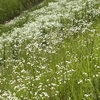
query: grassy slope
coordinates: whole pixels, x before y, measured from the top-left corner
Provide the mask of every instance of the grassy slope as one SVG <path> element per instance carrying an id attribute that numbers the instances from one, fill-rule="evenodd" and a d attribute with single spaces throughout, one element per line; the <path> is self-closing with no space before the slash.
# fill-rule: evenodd
<path id="1" fill-rule="evenodd" d="M 22 13 L 22 11 L 24 11 L 40 3 L 41 2 L 43 1 L 41 0 L 9 0 L 11 1 L 7 0 L 6 1 L 0 0 L 0 24 L 2 24 L 6 22 L 7 21 L 9 21 L 15 17 Z"/>
<path id="2" fill-rule="evenodd" d="M 7 59 L 10 60 L 3 63 L 3 68 L 1 65 L 1 79 L 0 88 L 1 92 L 0 93 L 2 98 L 4 92 L 9 95 L 11 94 L 13 98 L 14 97 L 13 93 L 15 92 L 17 97 L 21 99 L 23 99 L 38 100 L 38 97 L 40 97 L 39 100 L 90 100 L 99 100 L 100 98 L 100 84 L 99 86 L 100 78 L 100 71 L 99 73 L 100 67 L 100 53 L 99 55 L 100 47 L 100 26 L 99 24 L 100 20 L 98 20 L 92 25 L 90 29 L 96 29 L 96 31 L 94 32 L 87 31 L 83 34 L 79 34 L 75 36 L 68 36 L 67 38 L 63 39 L 63 41 L 58 43 L 55 47 L 57 53 L 51 53 L 45 52 L 45 47 L 44 47 L 43 51 L 36 49 L 34 52 L 34 47 L 31 47 L 33 42 L 29 40 L 27 40 L 24 42 L 16 49 L 14 45 L 18 45 L 17 41 L 13 41 L 12 43 L 8 45 L 8 44 L 4 43 L 4 47 L 5 51 L 3 49 L 2 54 L 6 55 Z M 18 55 L 18 59 L 16 53 L 19 48 L 22 50 Z M 32 50 L 27 51 L 26 47 L 32 49 Z M 45 34 L 46 34 L 46 30 L 43 30 Z M 7 90 L 12 91 L 6 93 Z M 13 60 L 11 60 L 11 56 L 13 57 Z M 12 52 L 14 48 L 15 52 Z M 13 54 L 13 55 L 9 55 L 9 53 Z M 5 52 L 7 50 L 9 50 L 10 51 Z M 51 50 L 50 52 L 55 52 Z M 29 45 L 26 44 L 31 44 Z M 6 47 L 7 44 L 8 46 Z M 10 49 L 12 50 L 11 52 Z"/>
<path id="3" fill-rule="evenodd" d="M 15 17 L 15 19 L 11 20 L 13 21 L 8 22 L 3 25 L 4 24 L 0 24 L 0 35 L 2 35 L 2 33 L 5 33 L 9 31 L 9 32 L 12 31 L 13 28 L 19 27 L 23 27 L 23 25 L 29 21 L 30 15 L 27 13 L 33 11 L 37 9 L 39 9 L 44 6 L 47 6 L 48 4 L 48 2 L 52 2 L 53 1 L 54 2 L 56 0 L 47 0 L 49 1 L 45 0 L 39 5 L 37 5 L 32 8 L 33 9 L 28 10 L 28 12 L 26 11 L 22 13 L 19 17 Z M 21 19 L 21 20 L 20 21 L 20 19 Z M 33 18 L 33 20 L 34 20 L 34 19 Z"/>

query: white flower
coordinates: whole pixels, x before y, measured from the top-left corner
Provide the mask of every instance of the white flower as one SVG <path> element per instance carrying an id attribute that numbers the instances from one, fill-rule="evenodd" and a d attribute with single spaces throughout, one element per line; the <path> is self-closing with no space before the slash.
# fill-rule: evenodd
<path id="1" fill-rule="evenodd" d="M 45 97 L 49 97 L 48 93 L 46 92 L 41 92 L 43 93 Z"/>
<path id="2" fill-rule="evenodd" d="M 83 80 L 79 80 L 78 83 L 79 84 L 83 83 Z"/>

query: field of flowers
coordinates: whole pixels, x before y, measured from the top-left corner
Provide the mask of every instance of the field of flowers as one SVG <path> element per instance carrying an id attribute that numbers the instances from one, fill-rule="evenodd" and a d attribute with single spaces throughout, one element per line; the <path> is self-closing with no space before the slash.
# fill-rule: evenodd
<path id="1" fill-rule="evenodd" d="M 20 27 L 17 26 L 12 28 L 9 32 L 3 33 L 0 37 L 0 100 L 100 100 L 100 23 L 100 0 L 55 0 L 55 2 L 50 2 L 48 5 L 41 8 L 33 11 L 27 12 L 27 21 Z M 22 16 L 13 20 L 6 24 L 6 26 L 14 25 L 19 23 L 23 20 L 26 20 L 26 16 Z"/>

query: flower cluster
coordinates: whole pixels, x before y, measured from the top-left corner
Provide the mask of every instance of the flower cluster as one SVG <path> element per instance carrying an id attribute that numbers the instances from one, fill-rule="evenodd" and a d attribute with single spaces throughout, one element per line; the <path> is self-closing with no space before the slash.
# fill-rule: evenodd
<path id="1" fill-rule="evenodd" d="M 95 29 L 91 28 L 93 23 L 100 14 L 100 11 L 98 7 L 94 7 L 99 3 L 97 0 L 56 0 L 55 2 L 51 2 L 46 6 L 40 9 L 33 11 L 27 13 L 29 17 L 28 22 L 23 25 L 24 26 L 19 28 L 15 26 L 11 31 L 7 33 L 3 33 L 3 34 L 0 38 L 0 99 L 3 100 L 60 100 L 73 100 L 75 95 L 77 100 L 79 99 L 81 100 L 85 98 L 87 99 L 96 98 L 90 96 L 94 93 L 92 93 L 85 91 L 91 89 L 92 78 L 100 76 L 99 68 L 100 70 L 99 60 L 100 58 L 95 54 L 91 54 L 94 52 L 99 52 L 100 49 L 98 45 L 94 45 L 97 51 L 93 51 L 94 43 Z M 93 33 L 93 37 L 90 33 L 90 38 L 83 38 L 79 40 L 79 36 L 74 41 L 73 36 L 76 36 L 77 33 L 84 33 L 89 32 Z M 17 21 L 24 20 L 25 16 L 17 18 L 11 21 L 8 25 L 16 24 Z M 80 92 L 82 90 L 81 98 L 77 98 Z M 96 34 L 99 41 L 100 34 Z M 76 95 L 72 92 L 77 90 Z M 91 74 L 92 67 L 94 74 Z M 78 89 L 76 86 L 83 87 Z M 71 42 L 67 42 L 70 38 Z M 82 91 L 84 87 L 86 90 Z M 90 86 L 87 88 L 87 84 Z M 86 84 L 86 86 L 82 84 Z M 78 40 L 80 41 L 76 42 Z"/>

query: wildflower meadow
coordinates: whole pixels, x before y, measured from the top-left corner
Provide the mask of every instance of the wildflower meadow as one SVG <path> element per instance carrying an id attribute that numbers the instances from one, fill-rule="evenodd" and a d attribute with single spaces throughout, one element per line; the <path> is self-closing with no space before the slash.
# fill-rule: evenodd
<path id="1" fill-rule="evenodd" d="M 47 3 L 47 5 L 34 10 L 34 8 L 28 11 L 24 12 L 24 14 L 20 16 L 1 26 L 0 27 L 0 35 L 1 33 L 0 40 L 0 100 L 100 100 L 100 6 L 100 1 L 98 0 L 52 0 L 52 2 Z"/>

